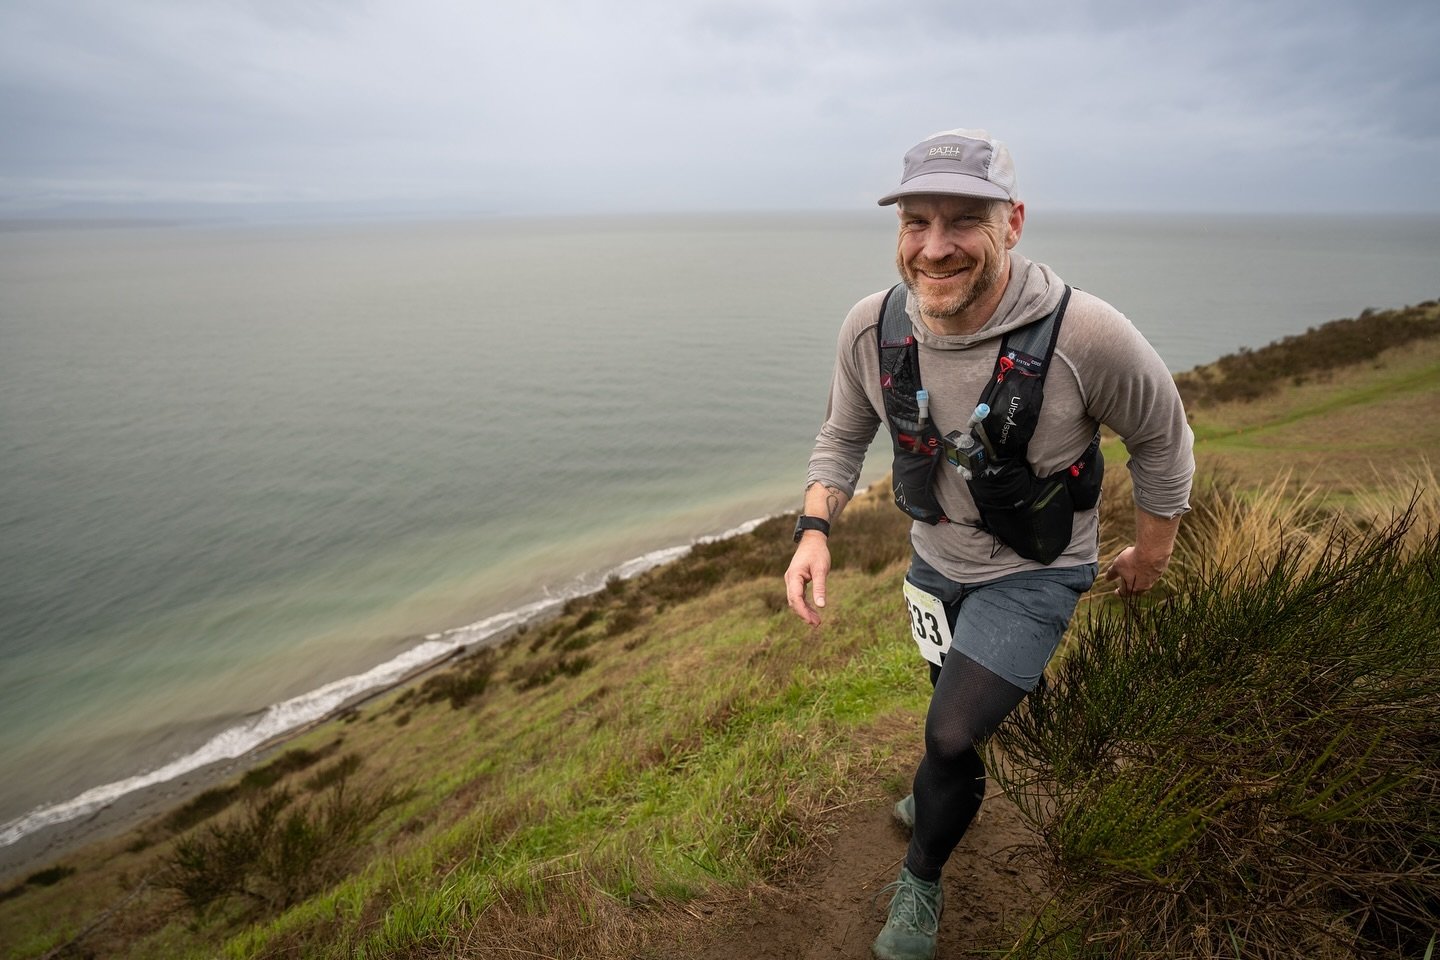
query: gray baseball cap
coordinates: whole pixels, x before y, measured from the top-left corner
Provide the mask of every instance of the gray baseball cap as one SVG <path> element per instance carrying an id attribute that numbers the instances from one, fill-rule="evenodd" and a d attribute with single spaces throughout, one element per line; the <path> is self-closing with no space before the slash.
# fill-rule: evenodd
<path id="1" fill-rule="evenodd" d="M 900 187 L 878 200 L 879 205 L 892 205 L 904 196 L 936 194 L 1015 201 L 1018 197 L 1014 165 L 1008 149 L 1003 142 L 993 139 L 984 129 L 955 129 L 934 134 L 912 148 L 905 155 Z"/>

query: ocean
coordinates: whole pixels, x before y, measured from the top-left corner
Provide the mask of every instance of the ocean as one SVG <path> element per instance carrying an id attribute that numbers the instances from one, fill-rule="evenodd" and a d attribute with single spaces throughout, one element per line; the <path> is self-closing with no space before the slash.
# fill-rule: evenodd
<path id="1" fill-rule="evenodd" d="M 673 557 L 694 541 L 798 505 L 809 446 L 823 415 L 836 329 L 853 301 L 894 281 L 892 219 L 876 213 L 553 219 L 311 225 L 170 225 L 38 229 L 0 225 L 0 843 L 91 812 L 128 792 L 253 748 L 411 670 L 602 583 Z M 1340 317 L 1440 297 L 1440 218 L 1031 215 L 1019 250 L 1124 310 L 1176 371 Z M 866 482 L 885 472 L 884 446 L 868 462 Z"/>

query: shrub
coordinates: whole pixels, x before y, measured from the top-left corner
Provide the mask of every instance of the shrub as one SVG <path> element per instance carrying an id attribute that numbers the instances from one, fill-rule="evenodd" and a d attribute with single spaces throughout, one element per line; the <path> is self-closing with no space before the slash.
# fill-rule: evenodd
<path id="1" fill-rule="evenodd" d="M 902 511 L 887 503 L 881 503 L 871 507 L 861 505 L 846 511 L 837 523 L 836 534 L 831 544 L 832 570 L 856 569 L 874 575 L 891 565 L 909 560 L 911 549 L 908 535 L 911 521 Z M 784 571 L 784 564 L 778 570 Z"/>
<path id="2" fill-rule="evenodd" d="M 366 827 L 385 809 L 404 798 L 389 787 L 365 793 L 348 788 L 348 780 L 342 777 L 321 797 L 290 809 L 293 797 L 288 790 L 277 791 L 261 800 L 249 800 L 244 814 L 177 841 L 160 881 L 163 886 L 176 890 L 198 917 L 220 902 L 241 901 L 266 913 L 282 909 L 326 887 L 342 876 L 357 856 L 357 845 Z"/>
<path id="3" fill-rule="evenodd" d="M 516 689 L 523 691 L 547 685 L 562 676 L 572 677 L 577 676 L 592 665 L 593 659 L 587 655 L 575 656 L 561 654 L 552 656 L 534 659 L 514 668 L 511 676 Z"/>
<path id="4" fill-rule="evenodd" d="M 75 868 L 61 865 L 34 872 L 25 878 L 25 884 L 39 886 L 51 886 L 72 875 L 76 872 Z"/>
<path id="5" fill-rule="evenodd" d="M 690 553 L 637 579 L 628 594 L 630 603 L 640 608 L 652 604 L 658 608 L 698 596 L 722 586 L 760 577 L 778 577 L 784 570 L 794 546 L 790 536 L 795 520 L 794 513 L 765 520 L 748 534 L 695 544 Z"/>
<path id="6" fill-rule="evenodd" d="M 335 785 L 351 776 L 363 762 L 359 754 L 349 753 L 335 763 L 317 772 L 306 780 L 303 785 L 304 789 L 310 792 L 317 792 Z"/>
<path id="7" fill-rule="evenodd" d="M 557 642 L 564 635 L 566 628 L 566 623 L 559 621 L 552 621 L 547 625 L 534 631 L 534 636 L 527 647 L 531 653 L 537 652 L 547 645 Z"/>
<path id="8" fill-rule="evenodd" d="M 1038 690 L 998 731 L 993 743 L 1007 759 L 991 768 L 1043 837 L 1053 899 L 1016 948 L 1018 957 L 1336 956 L 1419 957 L 1440 920 L 1440 530 L 1403 549 L 1408 519 L 1340 543 L 1306 568 L 1288 545 L 1251 575 L 1223 569 L 1183 577 L 1171 600 L 1142 610 L 1104 612 L 1079 627 L 1079 639 L 1049 685 Z"/>
<path id="9" fill-rule="evenodd" d="M 607 637 L 615 637 L 633 630 L 643 622 L 644 618 L 640 613 L 629 607 L 625 607 L 611 613 L 607 619 L 605 632 Z"/>
<path id="10" fill-rule="evenodd" d="M 339 748 L 341 741 L 337 740 L 317 750 L 297 748 L 286 751 L 269 763 L 246 772 L 238 783 L 207 789 L 168 815 L 163 822 L 163 827 L 174 833 L 182 832 L 224 811 L 243 798 L 252 796 L 272 786 L 288 774 L 300 771 L 326 758 Z"/>
<path id="11" fill-rule="evenodd" d="M 243 792 L 238 785 L 228 785 L 205 790 L 171 813 L 164 820 L 164 827 L 173 832 L 181 832 L 211 817 L 228 808 L 239 799 Z"/>
<path id="12" fill-rule="evenodd" d="M 241 777 L 240 786 L 247 790 L 257 790 L 269 788 L 287 775 L 306 769 L 334 753 L 342 743 L 338 739 L 317 750 L 294 748 L 286 751 L 275 759 L 264 765 L 249 771 Z"/>
<path id="13" fill-rule="evenodd" d="M 461 665 L 444 670 L 426 680 L 419 689 L 418 697 L 421 703 L 433 703 L 448 699 L 452 708 L 457 709 L 467 705 L 480 697 L 487 688 L 495 670 L 496 656 L 494 648 L 487 648 L 467 657 Z"/>
<path id="14" fill-rule="evenodd" d="M 14 898 L 25 892 L 31 886 L 51 886 L 76 873 L 76 868 L 60 865 L 38 871 L 27 876 L 23 882 L 15 884 L 0 892 L 0 902 Z"/>

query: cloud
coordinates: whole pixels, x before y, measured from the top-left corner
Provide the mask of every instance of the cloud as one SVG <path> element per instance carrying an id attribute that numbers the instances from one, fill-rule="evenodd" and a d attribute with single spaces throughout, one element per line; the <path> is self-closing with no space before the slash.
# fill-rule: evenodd
<path id="1" fill-rule="evenodd" d="M 351 202 L 414 201 L 502 211 L 856 207 L 889 187 L 905 147 L 932 129 L 984 125 L 1013 144 L 1030 202 L 1081 208 L 1440 209 L 1440 191 L 1431 172 L 1440 160 L 1440 72 L 1432 53 L 1440 28 L 1433 4 L 1391 2 L 1382 17 L 1355 0 L 1145 3 L 1042 0 L 1010 8 L 948 0 L 919 0 L 899 7 L 871 2 L 661 2 L 566 0 L 540 6 L 466 4 L 458 0 L 216 3 L 9 0 L 0 17 L 0 213 L 68 198 L 309 199 Z"/>

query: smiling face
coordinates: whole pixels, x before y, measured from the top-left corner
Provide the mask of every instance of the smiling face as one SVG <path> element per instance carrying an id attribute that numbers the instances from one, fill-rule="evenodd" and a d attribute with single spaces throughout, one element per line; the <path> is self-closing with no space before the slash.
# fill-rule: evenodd
<path id="1" fill-rule="evenodd" d="M 899 224 L 896 265 L 928 326 L 936 333 L 949 335 L 974 333 L 990 318 L 1003 295 L 1009 276 L 1009 250 L 1018 242 L 1024 221 L 1024 204 L 944 195 L 922 195 L 903 198 L 898 204 Z"/>

